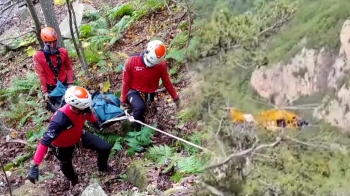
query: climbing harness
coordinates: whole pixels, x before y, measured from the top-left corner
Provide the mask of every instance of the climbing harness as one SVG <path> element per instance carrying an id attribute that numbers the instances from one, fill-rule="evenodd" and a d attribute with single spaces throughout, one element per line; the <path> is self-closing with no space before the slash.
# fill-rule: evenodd
<path id="1" fill-rule="evenodd" d="M 131 116 L 125 109 L 124 114 L 125 112 L 125 116 L 118 117 L 110 119 L 101 124 L 101 128 L 104 124 L 106 124 L 110 122 L 118 121 L 123 120 L 128 120 L 131 122 L 136 122 L 140 124 L 148 127 L 154 130 L 164 134 L 175 139 L 183 142 L 197 148 L 207 152 L 211 152 L 211 151 L 207 149 L 193 143 L 186 140 L 173 135 L 169 133 L 167 133 L 161 130 L 144 123 L 138 120 L 135 120 L 133 116 Z"/>
<path id="2" fill-rule="evenodd" d="M 57 49 L 56 56 L 57 65 L 58 66 L 54 67 L 52 62 L 48 54 L 43 51 L 43 49 L 40 49 L 44 54 L 46 61 L 50 68 L 53 73 L 54 73 L 55 78 L 56 82 L 58 78 L 58 74 L 60 70 L 62 64 L 62 60 L 59 52 Z"/>
<path id="3" fill-rule="evenodd" d="M 154 110 L 156 110 L 155 103 L 154 99 L 154 95 L 149 94 L 151 93 L 145 93 L 139 92 L 140 95 L 146 106 L 146 110 L 144 114 L 144 117 L 147 118 L 151 117 L 156 111 Z M 153 98 L 151 97 L 152 96 L 153 96 Z"/>

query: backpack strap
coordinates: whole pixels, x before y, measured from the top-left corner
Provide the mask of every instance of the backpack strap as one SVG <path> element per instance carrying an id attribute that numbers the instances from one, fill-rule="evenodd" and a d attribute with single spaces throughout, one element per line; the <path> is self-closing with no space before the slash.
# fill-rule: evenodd
<path id="1" fill-rule="evenodd" d="M 59 50 L 57 50 L 56 55 L 57 66 L 55 67 L 54 67 L 52 62 L 48 54 L 43 51 L 43 49 L 40 49 L 44 54 L 46 61 L 50 68 L 53 73 L 54 73 L 55 78 L 56 82 L 58 78 L 58 74 L 60 70 L 62 64 L 62 60 L 60 55 Z"/>

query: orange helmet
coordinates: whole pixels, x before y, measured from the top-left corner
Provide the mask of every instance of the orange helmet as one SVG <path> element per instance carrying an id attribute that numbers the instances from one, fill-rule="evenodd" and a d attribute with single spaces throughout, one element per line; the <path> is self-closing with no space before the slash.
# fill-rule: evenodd
<path id="1" fill-rule="evenodd" d="M 47 28 L 43 28 L 41 31 L 41 39 L 45 42 L 49 42 L 56 41 L 58 37 L 57 32 L 55 31 L 56 30 L 50 27 L 45 27 Z"/>

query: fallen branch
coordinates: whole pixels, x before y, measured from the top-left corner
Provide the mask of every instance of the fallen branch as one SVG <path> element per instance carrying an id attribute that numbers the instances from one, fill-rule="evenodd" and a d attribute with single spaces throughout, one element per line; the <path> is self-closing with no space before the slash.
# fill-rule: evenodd
<path id="1" fill-rule="evenodd" d="M 321 145 L 313 144 L 308 142 L 304 142 L 288 136 L 286 136 L 286 138 L 294 142 L 302 145 L 307 146 L 318 148 L 321 148 L 330 149 L 330 146 Z"/>
<path id="2" fill-rule="evenodd" d="M 33 30 L 32 30 L 30 31 L 29 31 L 18 36 L 15 36 L 11 37 L 1 40 L 0 41 L 1 42 L 13 39 L 17 39 L 18 38 L 26 35 L 30 33 L 35 33 L 33 34 L 37 33 Z"/>
<path id="3" fill-rule="evenodd" d="M 0 159 L 0 163 L 2 168 L 3 174 L 4 172 L 6 182 L 10 193 L 10 196 L 12 196 L 12 192 L 10 184 L 8 179 L 7 176 L 3 163 L 1 157 Z"/>
<path id="4" fill-rule="evenodd" d="M 224 196 L 224 193 L 218 190 L 214 187 L 207 184 L 203 182 L 200 182 L 201 185 L 208 190 L 213 194 L 219 196 Z"/>
<path id="5" fill-rule="evenodd" d="M 148 39 L 141 39 L 143 40 L 139 41 L 133 45 L 135 47 L 147 40 Z"/>
<path id="6" fill-rule="evenodd" d="M 275 142 L 268 144 L 263 144 L 256 147 L 252 146 L 254 147 L 235 153 L 234 153 L 230 155 L 224 160 L 223 161 L 209 166 L 204 168 L 204 170 L 208 170 L 216 168 L 221 166 L 229 162 L 232 158 L 236 157 L 240 157 L 250 153 L 254 151 L 257 151 L 261 149 L 271 147 L 269 148 L 274 147 L 280 143 L 282 139 L 282 137 L 278 136 L 275 141 Z"/>
<path id="7" fill-rule="evenodd" d="M 29 142 L 25 142 L 27 141 L 16 139 L 18 140 L 9 140 L 7 141 L 1 145 L 0 146 L 3 146 L 4 144 L 15 143 L 23 144 L 30 147 L 34 149 L 35 147 L 36 149 L 36 146 L 28 143 Z"/>

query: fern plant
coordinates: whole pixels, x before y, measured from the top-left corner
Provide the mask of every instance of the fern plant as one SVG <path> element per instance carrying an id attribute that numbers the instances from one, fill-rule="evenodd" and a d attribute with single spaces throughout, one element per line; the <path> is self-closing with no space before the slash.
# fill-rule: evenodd
<path id="1" fill-rule="evenodd" d="M 167 146 L 168 145 L 164 145 L 162 146 L 154 146 L 149 148 L 146 153 L 145 156 L 156 163 L 157 166 L 166 165 L 167 165 L 163 172 L 167 173 L 170 169 L 175 168 L 176 172 L 184 174 L 196 174 L 202 171 L 202 169 L 206 162 L 206 159 L 202 157 L 195 155 L 194 155 L 187 157 L 182 156 L 178 153 L 174 153 L 174 152 L 171 147 Z"/>
<path id="2" fill-rule="evenodd" d="M 11 82 L 10 85 L 6 90 L 2 91 L 1 90 L 0 99 L 11 98 L 18 98 L 19 94 L 23 93 L 24 94 L 29 94 L 29 93 L 34 91 L 33 89 L 39 88 L 39 82 L 34 72 L 28 71 L 25 77 L 14 77 Z"/>
<path id="3" fill-rule="evenodd" d="M 130 4 L 120 4 L 111 10 L 111 11 L 108 16 L 110 20 L 115 21 L 120 19 L 127 15 L 130 16 L 132 15 L 134 10 Z"/>
<path id="4" fill-rule="evenodd" d="M 166 145 L 162 145 L 158 146 L 154 146 L 148 149 L 148 150 L 145 155 L 145 157 L 155 162 L 158 167 L 161 165 L 166 163 L 173 155 L 174 154 L 173 149 Z"/>
<path id="5" fill-rule="evenodd" d="M 143 128 L 139 131 L 132 131 L 127 133 L 127 136 L 125 140 L 128 147 L 129 147 L 127 150 L 127 155 L 131 156 L 132 155 L 136 152 L 142 149 L 143 146 L 148 146 L 152 142 L 151 138 L 154 134 L 154 130 L 147 127 L 141 127 Z"/>

